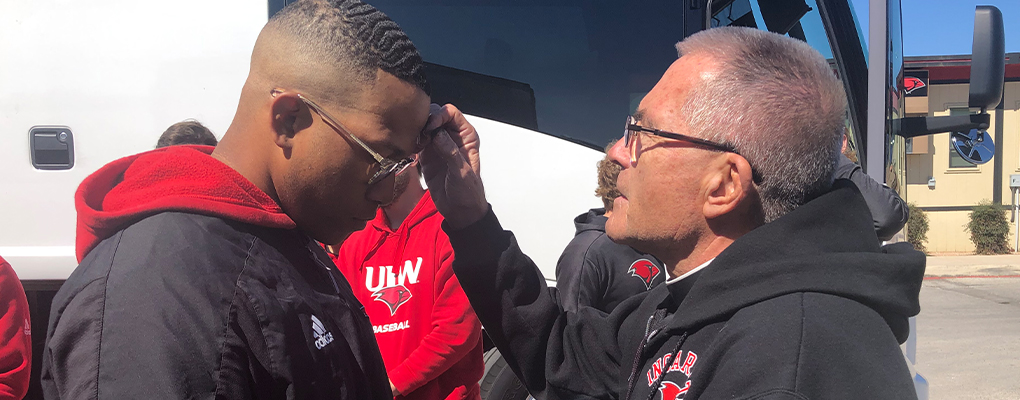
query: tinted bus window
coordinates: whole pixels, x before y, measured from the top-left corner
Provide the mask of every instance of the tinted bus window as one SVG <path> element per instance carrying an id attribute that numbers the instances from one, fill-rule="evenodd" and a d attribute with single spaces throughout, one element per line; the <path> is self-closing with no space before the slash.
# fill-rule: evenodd
<path id="1" fill-rule="evenodd" d="M 806 42 L 822 54 L 826 59 L 833 59 L 833 53 L 816 4 L 814 0 L 776 0 L 760 3 L 756 0 L 734 0 L 730 2 L 720 1 L 713 2 L 713 15 L 711 21 L 711 27 L 727 26 L 742 26 L 766 30 L 786 35 Z"/>
<path id="2" fill-rule="evenodd" d="M 833 47 L 825 30 L 816 0 L 771 0 L 767 1 L 751 0 L 713 0 L 712 17 L 710 21 L 711 27 L 728 26 L 743 26 L 777 32 L 806 42 L 810 45 L 829 61 L 835 73 L 842 78 L 834 56 Z M 854 127 L 848 116 L 846 127 L 850 150 L 856 152 L 858 148 Z M 865 46 L 859 25 L 855 25 L 860 46 Z M 853 22 L 858 20 L 853 16 Z"/>
<path id="3" fill-rule="evenodd" d="M 624 121 L 677 56 L 674 44 L 682 39 L 681 9 L 684 2 L 673 1 L 651 2 L 577 1 L 564 0 L 475 2 L 444 0 L 379 0 L 372 3 L 398 23 L 410 36 L 427 62 L 434 64 L 427 71 L 433 84 L 435 100 L 453 102 L 468 113 L 583 142 L 600 149 L 611 140 L 621 137 Z"/>

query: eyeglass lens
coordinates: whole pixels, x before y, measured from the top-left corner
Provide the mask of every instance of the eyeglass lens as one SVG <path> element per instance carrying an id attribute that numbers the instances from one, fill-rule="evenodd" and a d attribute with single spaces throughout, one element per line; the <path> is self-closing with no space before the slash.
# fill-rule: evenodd
<path id="1" fill-rule="evenodd" d="M 381 166 L 379 171 L 369 180 L 369 185 L 375 184 L 393 174 L 400 174 L 409 167 L 416 164 L 417 158 L 417 154 L 415 154 L 398 162 L 390 164 L 387 166 Z"/>
<path id="2" fill-rule="evenodd" d="M 623 139 L 625 147 L 627 148 L 630 158 L 631 163 L 635 163 L 637 160 L 637 155 L 636 146 L 634 142 L 636 139 L 636 133 L 630 128 L 636 122 L 632 116 L 628 116 L 626 120 L 624 135 Z"/>

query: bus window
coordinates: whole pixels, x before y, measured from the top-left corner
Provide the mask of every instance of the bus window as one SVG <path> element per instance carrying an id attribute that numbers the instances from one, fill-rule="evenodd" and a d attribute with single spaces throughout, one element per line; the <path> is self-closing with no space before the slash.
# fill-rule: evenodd
<path id="1" fill-rule="evenodd" d="M 846 80 L 847 74 L 841 70 L 841 66 L 834 57 L 834 48 L 824 26 L 816 0 L 714 0 L 712 4 L 712 18 L 710 22 L 712 27 L 725 26 L 744 26 L 767 30 L 789 36 L 806 42 L 820 53 L 828 60 L 834 72 L 844 83 L 848 97 L 849 110 L 846 127 L 848 146 L 856 156 L 861 146 L 859 127 L 863 126 L 863 118 L 858 114 L 858 124 L 854 124 L 854 105 L 850 86 Z M 853 44 L 862 49 L 866 48 L 860 27 L 857 23 L 856 15 L 851 15 L 849 19 L 855 23 Z M 848 5 L 847 9 L 853 14 L 853 10 Z"/>
<path id="2" fill-rule="evenodd" d="M 712 5 L 718 8 L 718 11 L 714 12 L 711 21 L 711 27 L 730 26 L 738 26 L 754 28 L 758 29 L 758 25 L 752 10 L 750 0 L 737 0 L 721 7 L 717 4 Z"/>
<path id="3" fill-rule="evenodd" d="M 379 0 L 371 3 L 387 14 L 405 30 L 429 65 L 426 72 L 433 84 L 434 100 L 452 102 L 469 114 L 485 117 L 585 143 L 600 150 L 610 141 L 620 137 L 623 121 L 678 56 L 674 45 L 682 39 L 683 1 L 629 2 L 563 0 L 476 3 L 439 0 Z M 519 107 L 533 110 L 505 110 Z M 529 123 L 529 112 L 534 116 Z"/>
<path id="4" fill-rule="evenodd" d="M 806 42 L 818 51 L 827 59 L 833 59 L 833 52 L 820 16 L 815 0 L 779 0 L 764 2 L 756 0 L 740 0 L 720 1 L 712 2 L 712 12 L 711 27 L 730 26 L 742 26 L 761 29 L 787 35 Z"/>

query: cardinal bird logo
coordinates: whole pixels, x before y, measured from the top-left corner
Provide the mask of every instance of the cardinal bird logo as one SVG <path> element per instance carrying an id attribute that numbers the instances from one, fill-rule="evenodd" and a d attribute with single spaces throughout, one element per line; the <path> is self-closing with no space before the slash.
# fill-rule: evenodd
<path id="1" fill-rule="evenodd" d="M 685 389 L 681 389 L 678 385 L 672 382 L 668 381 L 664 381 L 660 387 L 659 390 L 662 400 L 676 400 L 679 395 L 687 393 Z"/>
<path id="2" fill-rule="evenodd" d="M 908 94 L 918 89 L 925 87 L 926 85 L 923 80 L 916 77 L 911 77 L 909 76 L 904 78 L 904 83 L 905 93 Z"/>
<path id="3" fill-rule="evenodd" d="M 647 289 L 651 289 L 653 280 L 661 273 L 660 269 L 653 263 L 649 260 L 645 259 L 640 259 L 631 264 L 628 271 L 631 275 L 642 279 L 645 284 Z"/>
<path id="4" fill-rule="evenodd" d="M 409 301 L 412 296 L 411 291 L 403 285 L 394 286 L 383 288 L 376 291 L 372 294 L 373 299 L 384 303 L 389 307 L 392 317 L 399 307 Z"/>

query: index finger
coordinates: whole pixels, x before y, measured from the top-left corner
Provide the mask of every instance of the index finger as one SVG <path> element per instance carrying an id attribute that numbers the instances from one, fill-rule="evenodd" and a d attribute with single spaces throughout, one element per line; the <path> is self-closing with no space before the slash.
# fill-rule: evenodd
<path id="1" fill-rule="evenodd" d="M 438 133 L 442 130 L 443 118 L 439 113 L 440 105 L 433 103 L 430 106 L 430 111 L 425 126 L 422 128 L 417 145 L 416 152 L 422 152 L 427 146 L 434 141 Z"/>
<path id="2" fill-rule="evenodd" d="M 426 130 L 430 131 L 438 127 L 445 127 L 453 140 L 459 146 L 463 146 L 464 143 L 462 135 L 473 129 L 461 111 L 455 106 L 451 104 L 447 104 L 437 109 L 434 109 L 426 126 Z"/>
<path id="3" fill-rule="evenodd" d="M 433 103 L 430 106 L 430 110 L 429 117 L 425 126 L 424 131 L 429 132 L 429 134 L 433 136 L 437 133 L 439 129 L 453 118 L 449 113 L 443 112 L 443 108 L 437 104 Z"/>

